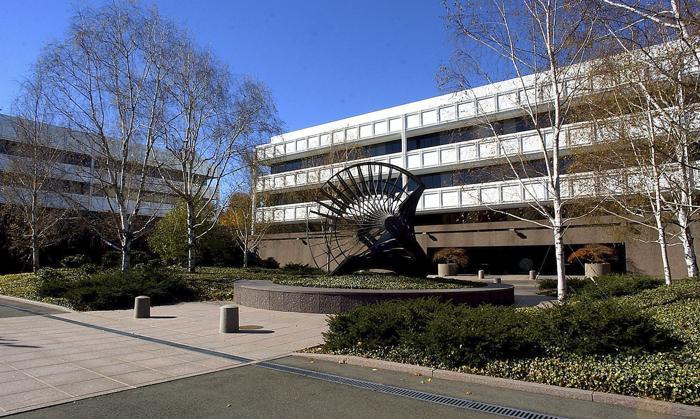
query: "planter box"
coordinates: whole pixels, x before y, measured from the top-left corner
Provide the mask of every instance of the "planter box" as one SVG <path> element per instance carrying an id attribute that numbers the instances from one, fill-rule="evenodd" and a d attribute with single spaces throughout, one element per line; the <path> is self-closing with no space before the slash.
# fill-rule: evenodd
<path id="1" fill-rule="evenodd" d="M 610 263 L 585 263 L 585 276 L 593 278 L 609 274 L 611 271 L 611 267 Z"/>
<path id="2" fill-rule="evenodd" d="M 438 276 L 443 277 L 448 276 L 452 276 L 457 275 L 458 271 L 458 264 L 454 263 L 448 263 L 444 264 L 440 263 L 442 264 L 438 264 Z"/>

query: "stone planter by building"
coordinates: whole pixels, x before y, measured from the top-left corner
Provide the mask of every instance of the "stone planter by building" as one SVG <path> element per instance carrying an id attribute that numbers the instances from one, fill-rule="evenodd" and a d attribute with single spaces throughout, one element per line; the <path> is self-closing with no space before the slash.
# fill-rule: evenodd
<path id="1" fill-rule="evenodd" d="M 585 263 L 585 276 L 593 278 L 609 274 L 611 271 L 611 263 Z"/>
<path id="2" fill-rule="evenodd" d="M 457 263 L 439 263 L 438 266 L 438 276 L 443 277 L 448 276 L 452 276 L 457 275 L 459 266 Z"/>

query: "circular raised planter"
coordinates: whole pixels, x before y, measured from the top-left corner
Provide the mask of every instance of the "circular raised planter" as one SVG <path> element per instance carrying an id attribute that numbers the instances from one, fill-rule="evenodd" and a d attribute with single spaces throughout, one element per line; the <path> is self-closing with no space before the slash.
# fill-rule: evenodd
<path id="1" fill-rule="evenodd" d="M 455 303 L 473 305 L 486 304 L 507 305 L 514 303 L 514 289 L 512 285 L 502 284 L 488 284 L 484 287 L 472 288 L 391 290 L 324 288 L 278 285 L 271 281 L 255 280 L 242 280 L 235 282 L 234 297 L 235 303 L 250 307 L 277 311 L 334 314 L 344 312 L 358 306 L 392 300 L 403 300 L 433 297 L 443 301 L 451 301 Z"/>

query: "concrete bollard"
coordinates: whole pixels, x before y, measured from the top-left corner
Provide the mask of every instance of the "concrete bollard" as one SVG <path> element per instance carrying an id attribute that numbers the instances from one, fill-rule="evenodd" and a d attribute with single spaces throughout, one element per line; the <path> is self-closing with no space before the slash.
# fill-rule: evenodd
<path id="1" fill-rule="evenodd" d="M 530 270 L 529 273 L 529 279 L 532 280 L 536 280 L 537 278 L 537 271 L 533 270 Z"/>
<path id="2" fill-rule="evenodd" d="M 239 307 L 235 305 L 225 305 L 220 308 L 220 333 L 233 333 L 239 331 Z"/>
<path id="3" fill-rule="evenodd" d="M 146 296 L 136 296 L 134 304 L 134 318 L 150 318 L 150 297 Z"/>
<path id="4" fill-rule="evenodd" d="M 501 284 L 501 278 L 499 277 L 494 277 L 493 279 L 493 283 L 497 284 Z"/>
<path id="5" fill-rule="evenodd" d="M 483 270 L 478 270 L 478 279 L 483 280 L 485 277 L 485 271 Z"/>

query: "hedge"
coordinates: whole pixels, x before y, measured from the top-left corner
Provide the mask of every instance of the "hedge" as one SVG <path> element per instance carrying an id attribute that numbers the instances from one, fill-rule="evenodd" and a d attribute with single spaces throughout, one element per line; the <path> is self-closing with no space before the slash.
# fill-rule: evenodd
<path id="1" fill-rule="evenodd" d="M 700 405 L 700 280 L 679 280 L 674 285 L 634 291 L 632 295 L 618 297 L 577 300 L 550 308 L 458 307 L 432 301 L 404 303 L 394 302 L 362 307 L 331 318 L 323 350 L 333 353 L 356 355 L 424 365 L 432 367 L 577 388 Z"/>

